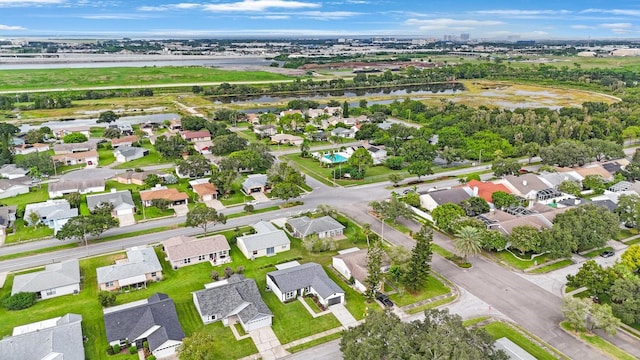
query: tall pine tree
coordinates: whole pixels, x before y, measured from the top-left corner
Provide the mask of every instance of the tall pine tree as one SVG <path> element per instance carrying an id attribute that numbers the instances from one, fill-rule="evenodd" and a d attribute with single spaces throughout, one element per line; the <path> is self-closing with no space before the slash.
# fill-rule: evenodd
<path id="1" fill-rule="evenodd" d="M 408 266 L 404 279 L 404 286 L 411 292 L 415 292 L 424 288 L 426 285 L 430 272 L 430 265 L 432 254 L 431 246 L 433 235 L 431 230 L 425 225 L 423 225 L 419 232 L 414 235 L 414 239 L 416 240 L 416 244 L 411 253 L 411 257 Z"/>
<path id="2" fill-rule="evenodd" d="M 374 301 L 376 293 L 379 289 L 382 278 L 382 274 L 381 270 L 383 257 L 383 251 L 380 240 L 374 240 L 369 246 L 367 254 L 367 265 L 368 275 L 365 281 L 366 289 L 364 294 L 366 299 L 369 301 Z"/>

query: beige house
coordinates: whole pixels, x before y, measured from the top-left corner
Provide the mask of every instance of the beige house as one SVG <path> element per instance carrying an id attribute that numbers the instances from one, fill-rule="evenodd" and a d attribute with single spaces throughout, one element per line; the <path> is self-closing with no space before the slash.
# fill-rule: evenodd
<path id="1" fill-rule="evenodd" d="M 209 261 L 213 265 L 218 265 L 230 262 L 230 246 L 226 239 L 223 235 L 214 235 L 209 237 L 200 238 L 184 236 L 176 236 L 162 242 L 164 250 L 167 255 L 167 259 L 174 269 L 181 267 Z"/>
<path id="2" fill-rule="evenodd" d="M 162 267 L 154 250 L 152 247 L 134 247 L 127 250 L 126 255 L 127 259 L 116 260 L 115 264 L 109 266 L 97 268 L 97 279 L 100 290 L 112 291 L 127 287 L 130 288 L 142 288 L 146 287 L 147 282 L 159 281 L 163 278 Z"/>
<path id="3" fill-rule="evenodd" d="M 99 155 L 97 151 L 91 150 L 92 151 L 79 152 L 56 155 L 52 156 L 52 160 L 62 163 L 64 165 L 77 165 L 86 164 L 86 167 L 90 168 L 94 168 L 98 166 Z"/>

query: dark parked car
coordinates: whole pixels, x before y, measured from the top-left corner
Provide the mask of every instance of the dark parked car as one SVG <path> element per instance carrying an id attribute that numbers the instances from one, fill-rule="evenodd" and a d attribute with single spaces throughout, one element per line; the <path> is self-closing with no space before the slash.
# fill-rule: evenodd
<path id="1" fill-rule="evenodd" d="M 394 305 L 394 303 L 390 300 L 388 296 L 382 293 L 377 293 L 376 295 L 376 299 L 382 303 L 385 307 L 393 307 Z"/>
<path id="2" fill-rule="evenodd" d="M 610 250 L 605 250 L 607 251 L 603 251 L 600 255 L 601 257 L 605 258 L 614 256 L 615 252 L 616 251 Z"/>

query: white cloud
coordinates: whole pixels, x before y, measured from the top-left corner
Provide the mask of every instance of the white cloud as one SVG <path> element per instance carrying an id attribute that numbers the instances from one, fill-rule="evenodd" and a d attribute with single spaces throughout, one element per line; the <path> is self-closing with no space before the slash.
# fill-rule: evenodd
<path id="1" fill-rule="evenodd" d="M 604 24 L 599 24 L 599 27 L 603 28 L 612 29 L 627 29 L 632 27 L 632 24 L 630 23 L 602 23 Z"/>
<path id="2" fill-rule="evenodd" d="M 595 29 L 595 27 L 593 26 L 578 24 L 576 25 L 571 25 L 570 27 L 573 29 L 579 29 L 577 30 L 586 29 Z"/>
<path id="3" fill-rule="evenodd" d="M 0 8 L 5 7 L 29 7 L 49 5 L 59 5 L 64 4 L 66 0 L 0 0 Z"/>
<path id="4" fill-rule="evenodd" d="M 143 15 L 127 14 L 99 14 L 95 15 L 84 15 L 80 17 L 86 19 L 105 20 L 134 20 L 145 19 L 149 17 Z"/>
<path id="5" fill-rule="evenodd" d="M 287 15 L 266 15 L 264 16 L 251 16 L 248 18 L 253 19 L 260 19 L 275 20 L 290 19 L 291 17 Z"/>
<path id="6" fill-rule="evenodd" d="M 447 18 L 439 18 L 437 19 L 408 19 L 404 24 L 416 26 L 421 30 L 449 30 L 462 31 L 471 30 L 479 27 L 504 25 L 504 23 L 500 21 L 490 20 L 459 20 Z"/>
<path id="7" fill-rule="evenodd" d="M 640 10 L 628 9 L 601 9 L 592 8 L 584 10 L 583 9 L 582 13 L 600 13 L 616 15 L 631 16 L 640 16 Z"/>
<path id="8" fill-rule="evenodd" d="M 514 16 L 518 17 L 523 16 L 549 15 L 562 15 L 571 14 L 571 11 L 567 10 L 529 10 L 507 9 L 497 9 L 493 10 L 486 10 L 476 11 L 472 13 L 486 15 L 510 16 Z"/>
<path id="9" fill-rule="evenodd" d="M 306 11 L 304 12 L 300 12 L 299 15 L 310 18 L 321 20 L 333 20 L 342 19 L 359 15 L 361 14 L 356 12 L 342 11 L 330 11 L 326 12 L 318 11 Z"/>
<path id="10" fill-rule="evenodd" d="M 4 31 L 21 30 L 27 30 L 23 27 L 19 26 L 13 26 L 0 24 L 0 31 Z"/>
<path id="11" fill-rule="evenodd" d="M 175 4 L 171 4 L 156 6 L 144 6 L 138 7 L 138 11 L 155 11 L 157 12 L 173 10 L 182 10 L 197 9 L 202 7 L 203 5 L 196 3 L 179 3 Z"/>
<path id="12" fill-rule="evenodd" d="M 316 8 L 322 7 L 320 4 L 314 3 L 296 1 L 278 0 L 241 0 L 243 1 L 232 3 L 211 4 L 203 5 L 203 10 L 214 12 L 259 12 L 271 9 L 293 9 Z"/>

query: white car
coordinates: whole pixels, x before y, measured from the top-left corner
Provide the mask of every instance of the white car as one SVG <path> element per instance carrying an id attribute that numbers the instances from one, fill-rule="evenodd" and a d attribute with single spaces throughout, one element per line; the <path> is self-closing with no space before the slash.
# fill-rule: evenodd
<path id="1" fill-rule="evenodd" d="M 257 200 L 254 200 L 246 202 L 246 205 L 256 205 L 260 202 Z"/>

